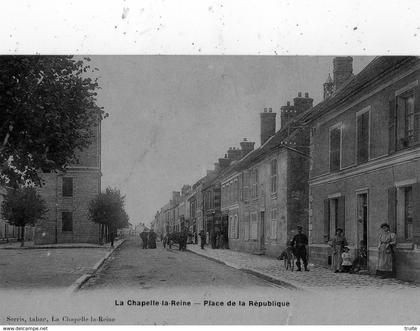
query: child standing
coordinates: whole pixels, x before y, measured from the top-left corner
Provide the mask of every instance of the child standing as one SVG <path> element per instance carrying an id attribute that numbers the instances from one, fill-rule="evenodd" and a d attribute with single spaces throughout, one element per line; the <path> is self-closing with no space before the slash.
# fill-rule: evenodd
<path id="1" fill-rule="evenodd" d="M 351 272 L 352 263 L 351 256 L 349 252 L 350 251 L 348 247 L 347 246 L 343 248 L 342 259 L 342 268 L 343 272 Z"/>

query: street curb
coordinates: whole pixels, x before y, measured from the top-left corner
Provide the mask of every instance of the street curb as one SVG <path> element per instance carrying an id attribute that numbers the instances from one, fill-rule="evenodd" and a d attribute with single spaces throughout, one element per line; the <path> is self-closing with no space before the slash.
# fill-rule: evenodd
<path id="1" fill-rule="evenodd" d="M 212 257 L 210 257 L 204 254 L 201 254 L 198 252 L 187 249 L 187 251 L 205 258 L 218 263 L 223 264 L 232 268 L 251 274 L 255 276 L 263 279 L 274 284 L 287 287 L 294 290 L 307 290 L 303 287 L 293 282 L 281 280 L 257 270 L 253 269 L 242 268 L 238 265 L 231 263 Z"/>
<path id="2" fill-rule="evenodd" d="M 71 285 L 67 288 L 66 293 L 74 293 L 78 291 L 91 277 L 93 277 L 98 270 L 111 255 L 124 243 L 126 239 L 122 239 L 119 243 L 117 243 L 111 251 L 110 251 L 100 260 L 92 267 L 91 271 L 81 276 Z"/>

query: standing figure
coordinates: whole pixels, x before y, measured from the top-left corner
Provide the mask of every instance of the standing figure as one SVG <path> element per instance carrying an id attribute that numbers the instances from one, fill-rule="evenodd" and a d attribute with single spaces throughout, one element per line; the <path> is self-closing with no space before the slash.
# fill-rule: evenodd
<path id="1" fill-rule="evenodd" d="M 390 231 L 390 225 L 384 222 L 381 226 L 381 232 L 379 236 L 378 251 L 378 264 L 376 274 L 384 278 L 395 277 L 395 253 L 394 249 L 396 244 L 396 235 Z"/>
<path id="2" fill-rule="evenodd" d="M 297 226 L 298 234 L 295 235 L 291 243 L 294 248 L 294 249 L 296 260 L 297 271 L 301 271 L 301 264 L 300 260 L 302 259 L 305 271 L 309 271 L 308 267 L 308 248 L 307 250 L 308 243 L 308 239 L 306 235 L 302 233 L 302 226 Z"/>
<path id="3" fill-rule="evenodd" d="M 147 242 L 148 244 L 148 248 L 155 249 L 156 247 L 156 242 L 157 234 L 151 229 L 148 236 Z"/>
<path id="4" fill-rule="evenodd" d="M 147 249 L 148 245 L 148 231 L 147 233 L 145 229 L 140 233 L 140 236 L 142 240 L 143 245 L 142 246 L 143 249 Z"/>
<path id="5" fill-rule="evenodd" d="M 342 255 L 344 247 L 347 246 L 347 241 L 343 233 L 344 233 L 342 229 L 341 228 L 337 228 L 336 230 L 336 234 L 332 241 L 331 241 L 330 245 L 332 248 L 332 269 L 336 273 L 341 272 L 342 270 Z"/>
<path id="6" fill-rule="evenodd" d="M 116 228 L 112 226 L 110 228 L 109 236 L 111 244 L 111 247 L 114 247 L 114 242 L 116 235 Z"/>
<path id="7" fill-rule="evenodd" d="M 210 237 L 211 245 L 212 249 L 215 249 L 216 247 L 216 234 L 214 230 L 213 229 L 210 233 Z"/>
<path id="8" fill-rule="evenodd" d="M 206 244 L 206 235 L 204 230 L 201 230 L 199 233 L 200 239 L 201 249 L 204 249 L 204 245 Z"/>

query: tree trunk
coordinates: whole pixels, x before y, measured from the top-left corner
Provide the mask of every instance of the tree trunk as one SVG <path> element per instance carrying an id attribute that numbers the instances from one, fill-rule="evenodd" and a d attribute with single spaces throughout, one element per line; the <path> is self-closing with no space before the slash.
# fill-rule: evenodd
<path id="1" fill-rule="evenodd" d="M 25 226 L 21 226 L 21 247 L 25 247 L 24 246 L 25 237 L 24 239 L 25 232 Z"/>

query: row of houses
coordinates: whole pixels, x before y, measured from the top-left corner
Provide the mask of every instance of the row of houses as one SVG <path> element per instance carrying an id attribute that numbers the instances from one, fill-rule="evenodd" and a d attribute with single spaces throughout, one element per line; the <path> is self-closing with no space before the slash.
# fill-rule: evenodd
<path id="1" fill-rule="evenodd" d="M 358 74 L 353 75 L 352 57 L 335 57 L 333 63 L 333 77 L 329 76 L 324 85 L 324 100 L 316 105 L 307 93 L 299 95 L 280 109 L 281 127 L 276 131 L 276 113 L 266 107 L 261 114 L 261 144 L 257 149 L 254 142 L 242 141 L 239 148 L 229 148 L 224 157 L 219 159 L 214 169 L 191 186 L 185 185 L 181 192 L 173 192 L 171 200 L 156 213 L 153 225 L 159 234 L 176 231 L 185 226 L 195 233 L 203 229 L 210 235 L 217 230 L 227 233 L 229 249 L 277 256 L 296 232 L 296 226 L 301 225 L 309 238 L 310 261 L 324 267 L 331 263 L 331 251 L 329 243 L 338 227 L 343 228 L 353 257 L 364 244 L 368 251 L 368 271 L 374 273 L 376 269 L 379 225 L 387 221 L 399 239 L 396 248 L 396 277 L 405 280 L 420 281 L 420 59 L 416 57 L 377 57 Z"/>

